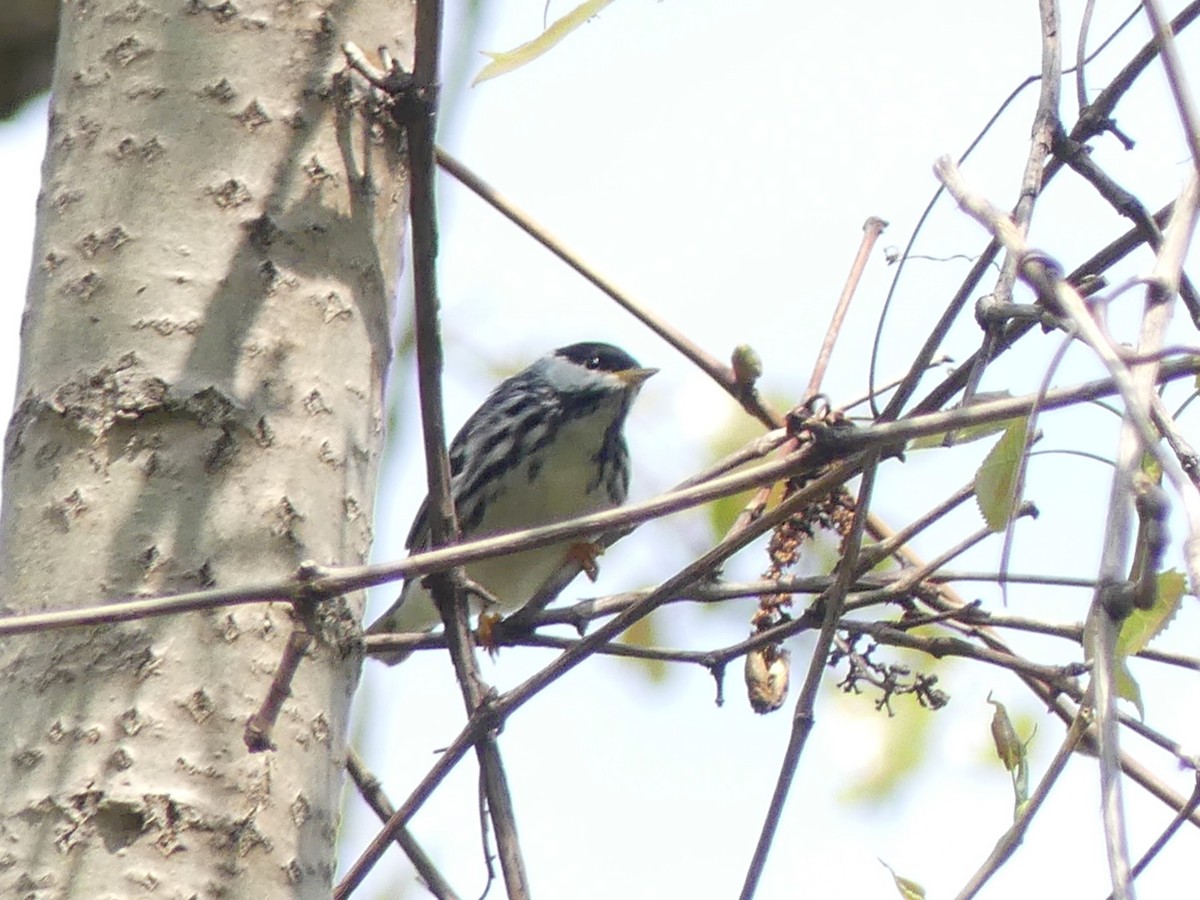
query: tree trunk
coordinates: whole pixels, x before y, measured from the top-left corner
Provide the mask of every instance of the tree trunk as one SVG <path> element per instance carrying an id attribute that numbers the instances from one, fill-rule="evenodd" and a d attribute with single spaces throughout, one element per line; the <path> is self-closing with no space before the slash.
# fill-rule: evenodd
<path id="1" fill-rule="evenodd" d="M 402 162 L 364 123 L 339 85 L 342 41 L 389 45 L 401 61 L 411 61 L 412 4 L 407 0 L 362 0 L 356 3 L 170 0 L 70 0 L 64 5 L 30 288 L 23 326 L 17 405 L 7 433 L 0 552 L 0 602 L 8 615 L 288 577 L 304 562 L 359 564 L 369 551 L 377 463 L 383 435 L 382 390 L 390 353 L 389 323 L 407 200 Z M 287 603 L 238 607 L 8 638 L 0 644 L 0 897 L 325 897 L 330 890 L 348 707 L 361 661 L 353 646 L 362 597 L 326 604 L 275 731 L 276 752 L 249 754 L 242 728 L 263 700 L 292 626 Z"/>

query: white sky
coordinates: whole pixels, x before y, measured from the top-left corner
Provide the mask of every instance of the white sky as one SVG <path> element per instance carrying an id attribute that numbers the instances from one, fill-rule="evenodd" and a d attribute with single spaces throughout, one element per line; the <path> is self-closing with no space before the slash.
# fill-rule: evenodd
<path id="1" fill-rule="evenodd" d="M 935 186 L 929 166 L 941 153 L 959 154 L 1008 91 L 1039 66 L 1036 4 L 942 2 L 806 4 L 762 0 L 637 3 L 624 0 L 528 69 L 454 96 L 441 142 L 617 282 L 718 356 L 747 341 L 765 358 L 765 390 L 785 400 L 799 395 L 868 215 L 892 222 L 880 245 L 903 245 Z M 512 719 L 501 739 L 535 896 L 572 898 L 731 897 L 740 887 L 790 730 L 790 710 L 760 718 L 745 707 L 736 670 L 729 673 L 725 708 L 713 706 L 711 680 L 702 671 L 676 670 L 656 684 L 633 664 L 595 660 L 565 678 Z M 826 692 L 758 895 L 764 898 L 893 896 L 881 858 L 939 898 L 954 896 L 1011 820 L 1010 785 L 990 750 L 988 691 L 1037 723 L 1032 778 L 1038 779 L 1063 734 L 1009 675 L 959 664 L 938 669 L 952 704 L 934 715 L 899 700 L 896 720 L 875 712 L 870 698 Z M 646 389 L 628 428 L 636 462 L 633 500 L 649 496 L 691 474 L 738 415 L 724 395 L 598 293 L 463 190 L 443 180 L 443 290 L 450 422 L 461 422 L 496 379 L 556 345 L 583 338 L 610 339 L 663 371 Z M 443 658 L 426 655 L 390 672 L 368 663 L 359 720 L 368 759 L 399 801 L 464 721 L 460 699 Z M 981 896 L 1103 897 L 1106 882 L 1094 763 L 1075 759 L 1021 848 Z M 1043 456 L 1031 471 L 1029 492 L 1044 514 L 1017 532 L 1013 570 L 1093 575 L 1109 477 L 1095 462 Z M 0 313 L 16 338 L 31 243 L 45 107 L 36 107 L 0 129 Z M 1118 109 L 1119 123 L 1139 144 L 1127 154 L 1109 137 L 1095 142 L 1097 160 L 1155 209 L 1177 193 L 1187 173 L 1187 157 L 1157 72 Z M 442 788 L 415 820 L 415 830 L 464 897 L 482 889 L 473 768 L 468 766 Z M 706 522 L 695 515 L 654 527 L 607 555 L 600 584 L 571 587 L 570 598 L 647 584 L 676 570 L 705 545 Z M 1069 266 L 1127 227 L 1068 176 L 1060 176 L 1041 204 L 1032 239 Z M 877 508 L 898 524 L 969 479 L 987 446 L 918 454 L 884 468 Z M 896 298 L 879 371 L 884 379 L 897 375 L 969 264 L 913 262 Z M 398 446 L 380 494 L 376 559 L 396 559 L 423 488 L 410 381 L 401 381 Z M 872 331 L 891 273 L 879 251 L 868 268 L 825 386 L 835 401 L 861 395 Z M 1036 95 L 1032 89 L 1009 111 L 965 174 L 1001 207 L 1015 199 Z M 1196 675 L 1137 664 L 1151 724 L 1196 747 Z M 931 730 L 915 775 L 886 798 L 848 800 L 913 716 Z M 658 619 L 664 644 L 692 648 L 720 647 L 743 637 L 750 606 L 718 614 L 676 609 Z M 1089 409 L 1043 422 L 1047 445 L 1112 453 L 1113 419 Z M 1184 831 L 1138 883 L 1143 897 L 1179 896 L 1178 884 L 1194 885 L 1195 832 Z M 475 49 L 510 49 L 538 32 L 544 4 L 512 0 L 486 22 Z M 933 255 L 974 254 L 985 244 L 980 229 L 944 202 L 917 251 Z M 1031 391 L 1057 341 L 1047 339 L 994 369 L 983 388 Z M 1070 622 L 1082 618 L 1086 594 L 1011 590 L 1010 610 Z M 1166 809 L 1129 789 L 1132 848 L 1138 853 L 1170 819 Z M 1092 96 L 1149 33 L 1140 21 L 1088 71 Z M 508 651 L 485 673 L 504 689 L 550 658 L 544 652 Z M 979 524 L 969 507 L 917 543 L 930 557 Z M 392 851 L 363 896 L 392 896 L 407 867 Z M 372 833 L 369 814 L 353 802 L 345 831 L 346 853 L 355 855 Z M 1131 3 L 1101 2 L 1092 26 L 1092 47 L 1128 12 Z M 969 320 L 956 329 L 947 351 L 962 359 L 979 339 Z M 1073 57 L 1081 3 L 1065 3 L 1064 56 Z M 764 559 L 750 550 L 728 567 L 730 577 L 754 576 Z M 1000 541 L 992 541 L 961 568 L 995 569 Z M 1152 753 L 1144 756 L 1185 794 L 1188 779 Z M 16 350 L 0 350 L 0 386 L 14 383 Z M 1193 603 L 1166 637 L 1197 633 Z M 1025 643 L 1042 661 L 1060 661 L 1061 644 Z M 1060 384 L 1097 371 L 1080 353 Z M 1183 45 L 1195 85 L 1199 45 L 1193 34 Z M 792 646 L 798 684 L 811 640 Z M 1073 83 L 1064 85 L 1063 118 L 1073 121 Z M 1144 254 L 1127 273 L 1149 268 Z"/>

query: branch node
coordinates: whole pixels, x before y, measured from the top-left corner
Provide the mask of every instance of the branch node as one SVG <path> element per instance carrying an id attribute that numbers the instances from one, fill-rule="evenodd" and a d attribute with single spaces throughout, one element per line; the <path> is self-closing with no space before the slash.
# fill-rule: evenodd
<path id="1" fill-rule="evenodd" d="M 1134 584 L 1128 581 L 1116 581 L 1101 586 L 1098 591 L 1098 597 L 1101 605 L 1107 615 L 1115 622 L 1120 623 L 1132 613 L 1136 605 L 1135 600 L 1136 592 Z"/>
<path id="2" fill-rule="evenodd" d="M 724 680 L 726 669 L 726 662 L 722 660 L 707 665 L 707 669 L 714 680 L 716 692 L 714 702 L 717 707 L 722 707 L 725 701 L 724 694 Z"/>

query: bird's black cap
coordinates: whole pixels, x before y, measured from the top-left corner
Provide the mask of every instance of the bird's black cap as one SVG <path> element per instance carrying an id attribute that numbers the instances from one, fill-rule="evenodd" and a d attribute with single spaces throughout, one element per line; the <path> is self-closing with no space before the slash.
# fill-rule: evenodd
<path id="1" fill-rule="evenodd" d="M 588 369 L 616 373 L 640 368 L 639 363 L 627 353 L 614 345 L 601 342 L 582 342 L 556 349 L 555 355 L 571 361 Z"/>

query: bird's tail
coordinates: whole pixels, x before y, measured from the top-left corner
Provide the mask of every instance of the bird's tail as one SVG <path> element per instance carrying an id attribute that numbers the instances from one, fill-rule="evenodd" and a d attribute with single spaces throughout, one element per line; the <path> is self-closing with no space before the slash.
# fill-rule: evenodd
<path id="1" fill-rule="evenodd" d="M 371 636 L 402 633 L 410 635 L 413 631 L 412 626 L 404 622 L 401 612 L 405 599 L 403 593 L 391 607 L 365 630 L 364 635 Z M 410 656 L 413 651 L 409 649 L 400 649 L 371 654 L 373 659 L 380 661 L 389 666 L 394 666 L 402 662 Z M 432 625 L 421 630 L 426 633 L 432 632 L 436 626 Z"/>

